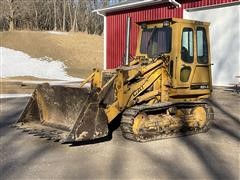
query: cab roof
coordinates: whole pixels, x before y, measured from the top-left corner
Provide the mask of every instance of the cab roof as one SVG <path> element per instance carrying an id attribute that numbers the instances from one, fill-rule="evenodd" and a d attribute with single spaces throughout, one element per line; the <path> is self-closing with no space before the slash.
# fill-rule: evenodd
<path id="1" fill-rule="evenodd" d="M 137 22 L 138 25 L 140 25 L 144 23 L 148 24 L 152 24 L 163 23 L 165 21 L 169 21 L 173 23 L 181 23 L 192 24 L 201 25 L 208 26 L 211 24 L 208 22 L 199 21 L 195 20 L 191 20 L 178 18 L 166 18 L 162 19 L 149 21 L 145 21 Z"/>

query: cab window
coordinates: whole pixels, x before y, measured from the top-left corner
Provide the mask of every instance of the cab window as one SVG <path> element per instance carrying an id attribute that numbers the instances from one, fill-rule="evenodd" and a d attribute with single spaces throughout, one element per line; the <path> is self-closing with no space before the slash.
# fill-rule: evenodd
<path id="1" fill-rule="evenodd" d="M 188 63 L 192 63 L 194 58 L 193 59 L 194 55 L 194 49 L 193 42 L 194 44 L 193 40 L 194 36 L 193 38 L 193 29 L 189 28 L 184 28 L 182 33 L 182 37 L 181 54 L 181 58 L 184 62 Z"/>
<path id="2" fill-rule="evenodd" d="M 206 32 L 204 28 L 202 27 L 197 27 L 197 60 L 199 64 L 207 64 L 208 62 L 208 50 L 207 41 Z"/>
<path id="3" fill-rule="evenodd" d="M 145 29 L 143 30 L 142 35 L 141 43 L 140 52 L 144 54 L 148 54 L 149 57 L 155 57 L 161 55 L 159 54 L 168 53 L 171 51 L 171 43 L 172 29 L 169 27 L 158 28 L 154 27 L 156 28 Z"/>

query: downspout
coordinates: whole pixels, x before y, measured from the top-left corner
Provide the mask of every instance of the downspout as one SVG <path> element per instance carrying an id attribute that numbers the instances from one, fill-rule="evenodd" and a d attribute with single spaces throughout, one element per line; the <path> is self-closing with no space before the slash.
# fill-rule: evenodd
<path id="1" fill-rule="evenodd" d="M 107 68 L 107 19 L 106 15 L 102 14 L 98 11 L 96 11 L 98 15 L 99 15 L 103 17 L 104 17 L 104 58 L 103 69 L 106 70 Z"/>

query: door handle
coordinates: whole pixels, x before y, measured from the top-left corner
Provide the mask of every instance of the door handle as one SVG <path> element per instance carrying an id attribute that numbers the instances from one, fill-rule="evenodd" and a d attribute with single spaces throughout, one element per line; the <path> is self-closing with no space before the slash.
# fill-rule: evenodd
<path id="1" fill-rule="evenodd" d="M 184 64 L 182 64 L 181 67 L 182 68 L 186 67 L 186 65 Z"/>

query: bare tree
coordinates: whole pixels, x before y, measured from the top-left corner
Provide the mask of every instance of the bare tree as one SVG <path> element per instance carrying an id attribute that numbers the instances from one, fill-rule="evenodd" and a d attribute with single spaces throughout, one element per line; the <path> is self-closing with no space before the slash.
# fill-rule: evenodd
<path id="1" fill-rule="evenodd" d="M 65 28 L 66 24 L 65 26 L 66 18 L 66 0 L 63 0 L 63 20 L 62 31 L 65 31 Z"/>
<path id="2" fill-rule="evenodd" d="M 38 28 L 38 12 L 37 8 L 36 1 L 33 1 L 32 5 L 33 3 L 34 17 L 34 25 L 37 30 Z"/>
<path id="3" fill-rule="evenodd" d="M 56 0 L 53 0 L 54 8 L 54 31 L 58 30 L 57 29 L 57 13 Z"/>
<path id="4" fill-rule="evenodd" d="M 77 29 L 77 16 L 78 6 L 78 2 L 77 0 L 74 4 L 74 10 L 75 8 L 74 13 L 74 17 L 71 29 L 70 31 L 72 32 L 77 31 L 78 27 Z"/>
<path id="5" fill-rule="evenodd" d="M 14 29 L 14 6 L 13 8 L 14 4 L 14 0 L 7 0 L 8 5 L 9 9 L 8 17 L 9 23 L 9 31 L 13 31 Z"/>
<path id="6" fill-rule="evenodd" d="M 103 30 L 103 18 L 95 13 L 91 13 L 95 9 L 102 8 L 115 3 L 119 2 L 121 0 L 0 0 L 0 14 L 1 12 L 0 21 L 0 31 L 7 30 L 12 31 L 15 29 L 45 30 L 55 30 L 60 29 L 63 31 L 77 31 L 86 32 L 92 34 L 102 34 Z"/>

